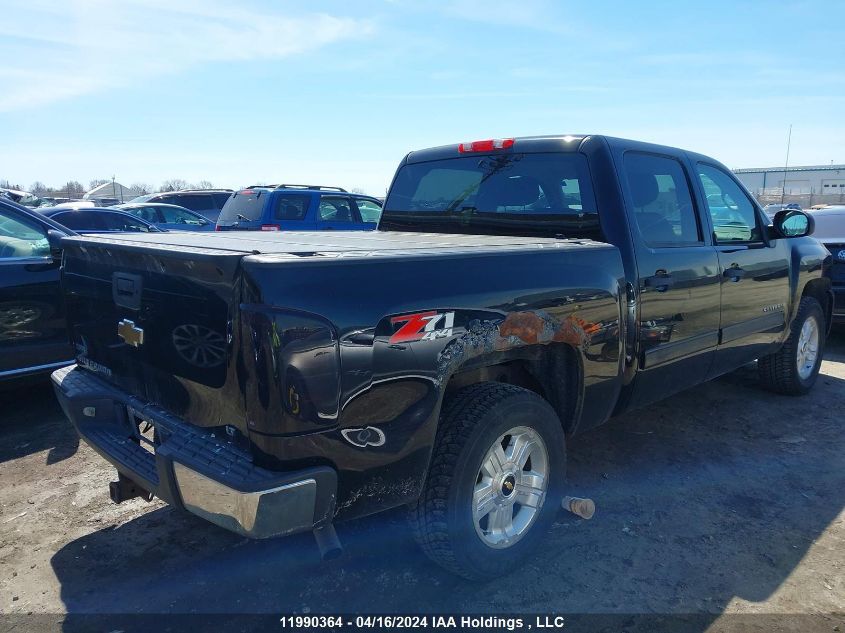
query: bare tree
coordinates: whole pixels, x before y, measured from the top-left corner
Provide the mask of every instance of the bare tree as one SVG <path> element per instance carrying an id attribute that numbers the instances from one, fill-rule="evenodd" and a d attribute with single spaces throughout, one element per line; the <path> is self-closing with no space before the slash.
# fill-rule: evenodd
<path id="1" fill-rule="evenodd" d="M 77 181 L 70 181 L 65 184 L 65 189 L 68 198 L 81 198 L 85 190 L 82 184 Z"/>
<path id="2" fill-rule="evenodd" d="M 94 179 L 89 182 L 89 191 L 101 185 L 111 182 L 111 179 Z"/>
<path id="3" fill-rule="evenodd" d="M 202 189 L 213 189 L 214 187 L 213 185 L 210 181 L 206 180 L 202 180 L 193 188 Z"/>
<path id="4" fill-rule="evenodd" d="M 30 192 L 38 196 L 42 196 L 48 192 L 48 188 L 42 181 L 36 181 L 30 185 Z"/>
<path id="5" fill-rule="evenodd" d="M 0 188 L 16 190 L 22 190 L 22 186 L 18 184 L 14 184 L 10 182 L 10 181 L 6 179 L 2 179 L 0 182 Z"/>
<path id="6" fill-rule="evenodd" d="M 160 191 L 175 191 L 189 188 L 188 187 L 188 183 L 182 179 L 171 179 L 163 182 L 161 186 Z"/>
<path id="7" fill-rule="evenodd" d="M 152 193 L 152 186 L 146 183 L 133 183 L 129 188 L 130 192 L 137 196 L 144 195 Z"/>

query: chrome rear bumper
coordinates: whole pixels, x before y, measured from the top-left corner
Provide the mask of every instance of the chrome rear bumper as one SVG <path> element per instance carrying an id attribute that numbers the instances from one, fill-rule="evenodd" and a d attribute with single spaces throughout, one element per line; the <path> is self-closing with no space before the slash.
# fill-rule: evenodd
<path id="1" fill-rule="evenodd" d="M 251 538 L 265 538 L 312 530 L 329 524 L 334 514 L 337 483 L 336 471 L 326 466 L 287 472 L 270 471 L 255 465 L 250 454 L 222 439 L 225 435 L 189 424 L 159 408 L 121 391 L 85 370 L 74 366 L 53 372 L 52 379 L 57 397 L 65 413 L 83 439 L 122 474 L 143 489 L 168 502 L 229 530 Z M 129 409 L 154 426 L 159 440 L 152 451 L 139 443 L 133 421 L 128 414 Z"/>

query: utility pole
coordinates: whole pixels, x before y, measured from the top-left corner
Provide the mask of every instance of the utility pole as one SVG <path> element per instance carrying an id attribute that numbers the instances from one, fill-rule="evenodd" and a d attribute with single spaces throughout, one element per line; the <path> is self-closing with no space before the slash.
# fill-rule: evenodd
<path id="1" fill-rule="evenodd" d="M 792 124 L 790 124 L 789 129 L 786 156 L 782 186 L 781 204 L 785 203 L 784 202 L 785 194 L 785 189 L 787 177 L 787 173 L 791 140 L 791 136 Z"/>

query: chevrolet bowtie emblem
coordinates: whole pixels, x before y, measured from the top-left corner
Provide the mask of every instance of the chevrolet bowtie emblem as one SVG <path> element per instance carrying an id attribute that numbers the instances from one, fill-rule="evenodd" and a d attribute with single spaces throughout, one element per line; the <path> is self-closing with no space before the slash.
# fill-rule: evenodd
<path id="1" fill-rule="evenodd" d="M 144 331 L 141 327 L 136 327 L 133 321 L 124 318 L 123 320 L 119 321 L 117 330 L 118 336 L 124 340 L 126 344 L 136 347 L 143 345 L 144 341 Z"/>

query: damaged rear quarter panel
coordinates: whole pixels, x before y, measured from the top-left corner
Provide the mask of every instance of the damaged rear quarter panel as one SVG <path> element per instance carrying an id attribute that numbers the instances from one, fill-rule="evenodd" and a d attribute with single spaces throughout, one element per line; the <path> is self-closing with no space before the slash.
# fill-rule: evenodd
<path id="1" fill-rule="evenodd" d="M 450 379 L 459 371 L 520 358 L 541 358 L 556 346 L 566 345 L 575 351 L 581 377 L 578 397 L 581 429 L 597 424 L 609 417 L 621 383 L 622 332 L 620 293 L 622 265 L 618 249 L 607 244 L 547 240 L 541 245 L 511 251 L 442 253 L 401 257 L 378 256 L 290 261 L 277 265 L 246 266 L 249 303 L 301 311 L 332 323 L 340 353 L 340 408 L 335 424 L 316 433 L 312 424 L 297 436 L 252 433 L 251 440 L 268 462 L 282 469 L 296 463 L 328 462 L 338 470 L 338 516 L 350 517 L 363 515 L 412 501 L 418 494 L 427 470 L 443 398 Z M 399 316 L 440 314 L 428 337 L 423 321 L 410 325 Z M 402 327 L 414 340 L 391 339 Z M 564 377 L 550 376 L 551 385 Z M 265 419 L 273 419 L 273 411 L 266 411 Z"/>

